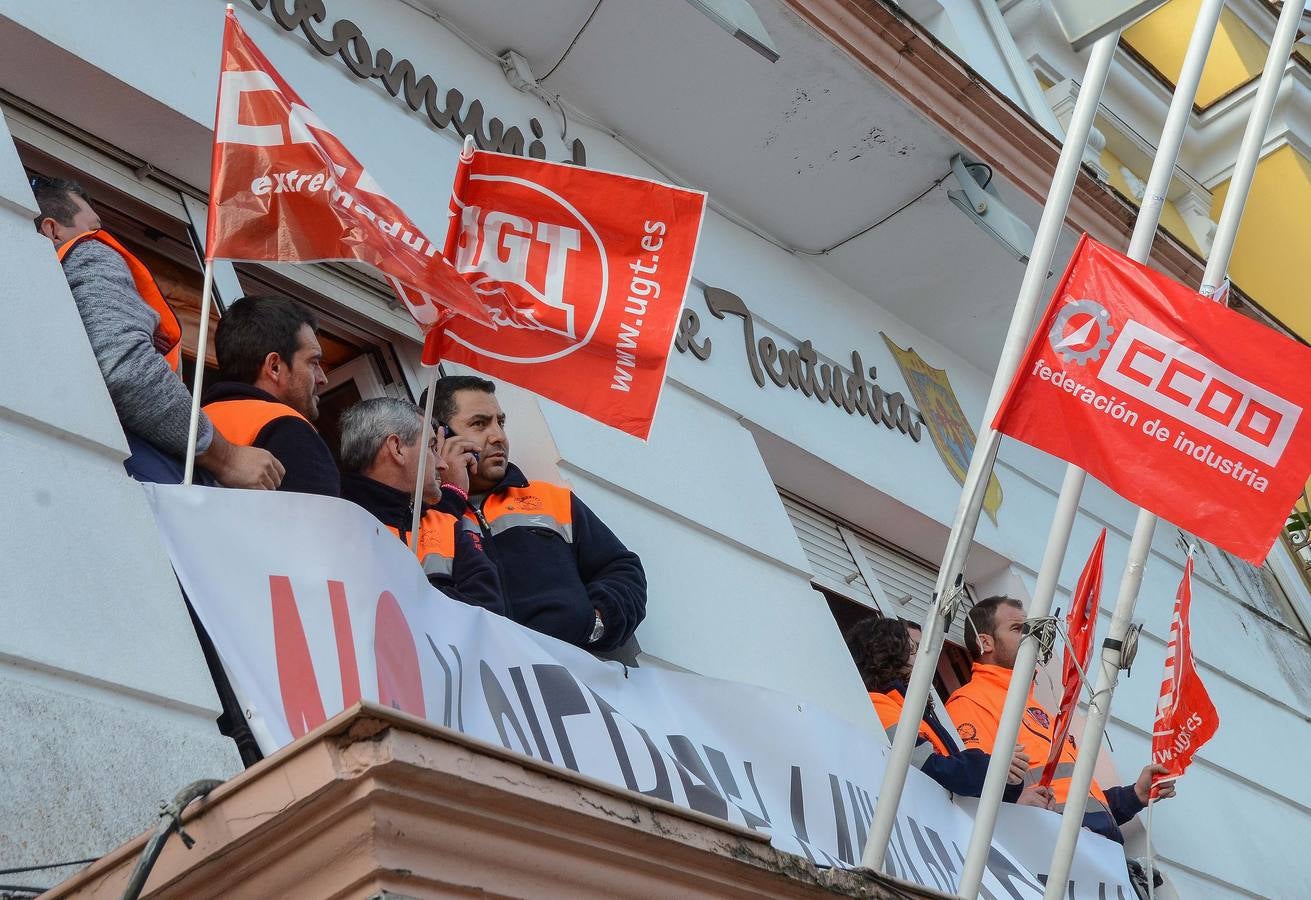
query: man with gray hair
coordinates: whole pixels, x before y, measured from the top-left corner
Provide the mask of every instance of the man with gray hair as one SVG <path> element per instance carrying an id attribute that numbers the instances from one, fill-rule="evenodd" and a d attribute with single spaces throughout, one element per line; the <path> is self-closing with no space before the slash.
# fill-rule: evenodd
<path id="1" fill-rule="evenodd" d="M 464 512 L 468 507 L 469 470 L 476 465 L 472 440 L 435 434 L 431 424 L 425 422 L 421 408 L 408 401 L 385 397 L 365 400 L 345 410 L 340 420 L 341 496 L 365 508 L 407 545 L 411 545 L 412 501 L 417 481 L 421 441 L 427 441 L 429 449 L 426 465 L 417 555 L 431 584 L 453 598 L 504 616 L 506 612 L 498 571 L 484 552 L 479 531 L 465 524 Z"/>

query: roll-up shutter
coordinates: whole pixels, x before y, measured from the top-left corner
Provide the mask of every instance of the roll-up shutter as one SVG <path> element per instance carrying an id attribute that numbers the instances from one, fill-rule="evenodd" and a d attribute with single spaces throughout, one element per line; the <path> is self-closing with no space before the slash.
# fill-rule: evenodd
<path id="1" fill-rule="evenodd" d="M 921 623 L 931 605 L 938 571 L 936 567 L 882 539 L 846 522 L 780 488 L 780 496 L 812 568 L 815 586 L 878 610 L 884 614 Z M 958 644 L 964 644 L 963 611 L 953 622 L 947 638 Z"/>

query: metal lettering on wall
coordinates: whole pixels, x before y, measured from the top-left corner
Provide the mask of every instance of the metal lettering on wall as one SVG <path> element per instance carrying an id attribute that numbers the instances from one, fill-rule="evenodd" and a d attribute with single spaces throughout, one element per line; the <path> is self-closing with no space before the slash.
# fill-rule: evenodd
<path id="1" fill-rule="evenodd" d="M 921 413 L 906 402 L 903 393 L 886 391 L 877 384 L 877 367 L 866 368 L 858 350 L 851 350 L 851 371 L 837 365 L 820 362 L 810 340 L 801 340 L 795 350 L 781 348 L 771 336 L 756 337 L 754 320 L 744 301 L 729 290 L 706 286 L 704 293 L 707 308 L 714 317 L 722 319 L 731 314 L 741 318 L 746 355 L 751 374 L 758 386 L 765 387 L 767 378 L 780 388 L 789 387 L 824 404 L 830 403 L 850 415 L 857 414 L 907 435 L 915 442 L 921 441 L 923 420 Z M 711 337 L 700 338 L 701 320 L 695 310 L 685 309 L 675 341 L 678 352 L 690 352 L 699 360 L 708 360 L 713 348 Z"/>
<path id="2" fill-rule="evenodd" d="M 378 79 L 393 97 L 401 97 L 413 112 L 422 110 L 438 130 L 451 126 L 461 137 L 472 135 L 479 149 L 545 160 L 544 128 L 537 118 L 530 118 L 529 127 L 534 139 L 528 141 L 517 126 L 508 127 L 497 117 L 486 118 L 482 100 L 474 99 L 465 107 L 463 92 L 450 87 L 441 98 L 438 86 L 430 75 L 418 76 L 414 64 L 408 59 L 396 60 L 390 50 L 383 48 L 374 51 L 359 27 L 350 20 L 340 19 L 332 24 L 330 38 L 325 38 L 310 24 L 326 22 L 327 12 L 322 0 L 250 0 L 252 7 L 262 11 L 268 6 L 276 23 L 290 33 L 300 29 L 311 46 L 324 56 L 338 55 L 353 74 L 363 80 Z M 586 166 L 586 150 L 580 138 L 570 143 L 570 157 L 564 162 Z"/>

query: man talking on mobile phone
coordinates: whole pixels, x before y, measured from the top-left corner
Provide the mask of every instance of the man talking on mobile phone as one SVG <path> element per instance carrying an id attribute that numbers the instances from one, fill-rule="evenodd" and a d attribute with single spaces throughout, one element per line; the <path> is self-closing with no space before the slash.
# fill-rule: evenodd
<path id="1" fill-rule="evenodd" d="M 449 436 L 444 445 L 451 470 L 475 452 L 477 461 L 469 473 L 469 504 L 463 515 L 480 530 L 486 550 L 499 571 L 508 616 L 522 625 L 593 652 L 610 652 L 627 642 L 645 616 L 646 581 L 641 562 L 568 487 L 529 479 L 511 462 L 505 415 L 496 399 L 494 382 L 474 376 L 447 376 L 436 381 L 433 412 Z"/>

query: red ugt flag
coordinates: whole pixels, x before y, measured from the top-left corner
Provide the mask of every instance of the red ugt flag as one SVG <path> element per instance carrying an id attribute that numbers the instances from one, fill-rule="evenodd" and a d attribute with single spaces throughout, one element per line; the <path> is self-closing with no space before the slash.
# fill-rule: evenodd
<path id="1" fill-rule="evenodd" d="M 1153 797 L 1156 784 L 1178 778 L 1184 773 L 1198 749 L 1214 735 L 1219 725 L 1218 714 L 1196 670 L 1192 652 L 1189 618 L 1191 599 L 1192 558 L 1190 554 L 1177 595 L 1174 615 L 1152 739 L 1152 762 L 1165 766 L 1169 773 L 1153 778 Z"/>
<path id="2" fill-rule="evenodd" d="M 241 28 L 231 8 L 226 17 L 213 149 L 206 257 L 253 261 L 357 261 L 369 264 L 386 275 L 418 324 L 427 331 L 455 312 L 488 324 L 491 318 L 474 293 L 430 241 L 278 73 Z"/>
<path id="3" fill-rule="evenodd" d="M 700 232 L 706 194 L 644 179 L 472 149 L 467 142 L 454 183 L 445 253 L 492 311 L 495 330 L 463 319 L 430 334 L 423 361 L 452 360 L 533 391 L 603 423 L 643 439 L 649 435 Z"/>
<path id="4" fill-rule="evenodd" d="M 1213 302 L 1084 235 L 1027 350 L 994 423 L 995 429 L 1083 468 L 1126 499 L 1257 565 L 1264 560 L 1311 472 L 1311 425 L 1304 412 L 1311 403 L 1311 350 Z"/>
<path id="5" fill-rule="evenodd" d="M 1076 585 L 1067 619 L 1067 641 L 1064 652 L 1062 681 L 1063 693 L 1055 722 L 1049 755 L 1039 783 L 1045 787 L 1050 785 L 1060 758 L 1061 751 L 1069 732 L 1080 689 L 1082 673 L 1087 673 L 1091 657 L 1100 599 L 1106 529 L 1102 529 Z"/>

